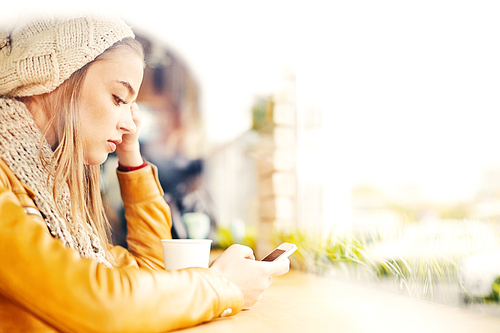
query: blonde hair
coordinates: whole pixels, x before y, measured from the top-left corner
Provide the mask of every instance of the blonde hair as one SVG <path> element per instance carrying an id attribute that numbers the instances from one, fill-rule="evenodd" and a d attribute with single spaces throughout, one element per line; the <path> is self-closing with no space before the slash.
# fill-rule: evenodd
<path id="1" fill-rule="evenodd" d="M 61 194 L 64 183 L 68 185 L 70 196 L 73 225 L 67 225 L 75 236 L 76 223 L 88 223 L 99 237 L 101 243 L 105 251 L 108 262 L 116 263 L 109 250 L 111 228 L 103 207 L 100 184 L 100 166 L 94 165 L 86 165 L 84 159 L 84 148 L 79 127 L 79 115 L 78 103 L 82 87 L 88 68 L 95 62 L 105 57 L 113 56 L 110 53 L 126 48 L 133 51 L 144 60 L 144 52 L 140 43 L 135 39 L 128 37 L 114 44 L 93 61 L 76 71 L 64 82 L 52 92 L 38 96 L 36 102 L 41 109 L 45 111 L 48 117 L 47 125 L 43 133 L 43 139 L 52 129 L 55 134 L 56 147 L 52 159 L 48 161 L 43 159 L 41 149 L 40 156 L 42 164 L 50 170 L 49 174 L 54 175 L 53 196 L 56 203 L 58 202 L 57 197 Z M 31 97 L 20 98 L 30 109 L 30 104 L 35 102 Z"/>

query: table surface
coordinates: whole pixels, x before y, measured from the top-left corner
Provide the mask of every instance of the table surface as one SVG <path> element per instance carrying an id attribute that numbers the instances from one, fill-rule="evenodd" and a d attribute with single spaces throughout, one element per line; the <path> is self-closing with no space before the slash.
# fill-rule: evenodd
<path id="1" fill-rule="evenodd" d="M 262 300 L 249 310 L 243 311 L 235 316 L 224 318 L 219 318 L 207 323 L 194 327 L 178 331 L 184 333 L 216 332 L 221 333 L 230 332 L 247 333 L 285 332 L 289 333 L 298 332 L 385 332 L 451 332 L 455 333 L 466 332 L 500 332 L 500 317 L 493 316 L 472 311 L 404 297 L 361 285 L 333 280 L 329 278 L 292 270 L 288 274 L 274 278 L 272 286 L 264 293 Z"/>

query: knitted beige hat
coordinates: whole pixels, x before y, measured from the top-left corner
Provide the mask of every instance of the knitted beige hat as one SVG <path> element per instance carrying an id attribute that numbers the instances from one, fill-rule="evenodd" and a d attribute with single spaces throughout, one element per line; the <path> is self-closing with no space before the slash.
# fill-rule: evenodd
<path id="1" fill-rule="evenodd" d="M 132 29 L 116 16 L 106 16 L 89 14 L 84 16 L 37 18 L 9 33 L 0 30 L 0 95 L 6 95 L 12 97 L 19 97 L 35 95 L 51 92 L 67 79 L 77 70 L 93 60 L 116 42 L 126 37 L 134 37 Z"/>

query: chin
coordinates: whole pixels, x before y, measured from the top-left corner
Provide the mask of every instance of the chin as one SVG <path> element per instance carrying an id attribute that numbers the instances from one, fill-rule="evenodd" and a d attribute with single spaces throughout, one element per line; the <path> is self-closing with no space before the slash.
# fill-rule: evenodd
<path id="1" fill-rule="evenodd" d="M 86 158 L 85 159 L 85 164 L 88 165 L 100 165 L 104 163 L 107 159 L 108 158 L 108 154 L 106 152 L 106 154 L 99 156 L 93 156 Z"/>

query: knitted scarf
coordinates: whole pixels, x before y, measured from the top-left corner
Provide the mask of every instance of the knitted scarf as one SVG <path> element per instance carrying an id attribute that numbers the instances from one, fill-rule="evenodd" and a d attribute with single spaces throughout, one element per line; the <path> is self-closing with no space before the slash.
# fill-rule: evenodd
<path id="1" fill-rule="evenodd" d="M 34 202 L 41 213 L 52 235 L 62 241 L 65 246 L 77 250 L 82 257 L 95 259 L 99 262 L 111 267 L 105 256 L 104 250 L 97 235 L 88 223 L 79 223 L 73 224 L 73 219 L 71 215 L 71 205 L 69 191 L 67 184 L 63 189 L 61 194 L 57 199 L 59 206 L 59 211 L 54 200 L 52 188 L 53 182 L 53 175 L 49 175 L 49 171 L 40 162 L 40 145 L 42 133 L 36 124 L 31 114 L 23 103 L 17 100 L 0 98 L 0 157 L 23 184 L 35 192 Z M 50 159 L 53 152 L 48 142 L 44 139 L 41 151 L 44 158 Z"/>

